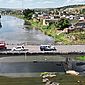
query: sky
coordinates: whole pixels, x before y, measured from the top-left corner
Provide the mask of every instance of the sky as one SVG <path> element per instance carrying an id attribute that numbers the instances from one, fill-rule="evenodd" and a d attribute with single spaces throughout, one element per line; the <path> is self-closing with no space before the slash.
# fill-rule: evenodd
<path id="1" fill-rule="evenodd" d="M 81 4 L 85 4 L 85 0 L 0 0 L 0 8 L 55 8 L 69 5 Z"/>

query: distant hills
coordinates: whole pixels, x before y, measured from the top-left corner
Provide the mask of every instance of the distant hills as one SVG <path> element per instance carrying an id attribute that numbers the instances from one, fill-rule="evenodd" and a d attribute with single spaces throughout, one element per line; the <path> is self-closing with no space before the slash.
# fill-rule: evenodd
<path id="1" fill-rule="evenodd" d="M 55 8 L 36 8 L 33 10 L 40 11 L 47 11 L 54 10 L 54 9 L 58 10 L 63 9 L 61 10 L 69 9 L 69 8 L 81 10 L 79 9 L 85 9 L 85 4 L 81 4 L 83 5 L 70 5 L 61 7 Z"/>
<path id="2" fill-rule="evenodd" d="M 85 4 L 81 4 L 83 5 L 70 5 L 62 7 L 60 7 L 60 9 L 63 8 L 63 9 L 70 8 L 85 8 Z"/>
<path id="3" fill-rule="evenodd" d="M 13 11 L 20 10 L 22 9 L 18 9 L 8 8 L 0 8 L 0 11 Z"/>
<path id="4" fill-rule="evenodd" d="M 85 9 L 85 4 L 81 4 L 83 5 L 70 5 L 61 7 L 55 8 L 36 8 L 33 10 L 43 10 L 43 11 L 47 10 L 48 11 L 54 9 L 63 9 L 64 10 L 69 8 L 80 9 Z M 19 9 L 7 8 L 0 8 L 0 11 L 10 11 L 8 10 L 12 11 L 21 10 L 23 9 Z"/>

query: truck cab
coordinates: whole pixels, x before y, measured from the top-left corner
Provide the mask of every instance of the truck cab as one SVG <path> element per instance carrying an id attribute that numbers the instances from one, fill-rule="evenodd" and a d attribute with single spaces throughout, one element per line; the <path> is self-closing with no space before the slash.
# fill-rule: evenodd
<path id="1" fill-rule="evenodd" d="M 7 49 L 6 44 L 4 41 L 0 41 L 0 50 L 5 49 L 3 50 Z"/>

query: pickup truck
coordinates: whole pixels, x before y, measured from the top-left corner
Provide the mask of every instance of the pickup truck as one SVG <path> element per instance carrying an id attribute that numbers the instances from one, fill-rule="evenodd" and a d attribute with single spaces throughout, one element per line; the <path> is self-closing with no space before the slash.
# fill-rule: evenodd
<path id="1" fill-rule="evenodd" d="M 13 47 L 12 50 L 13 51 L 25 51 L 25 50 L 24 46 L 15 46 L 17 47 Z"/>
<path id="2" fill-rule="evenodd" d="M 0 50 L 5 49 L 7 49 L 6 44 L 4 41 L 0 41 Z"/>

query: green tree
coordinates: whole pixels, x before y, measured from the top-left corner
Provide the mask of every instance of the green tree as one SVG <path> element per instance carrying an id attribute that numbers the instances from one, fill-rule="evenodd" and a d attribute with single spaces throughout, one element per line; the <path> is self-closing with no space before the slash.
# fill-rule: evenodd
<path id="1" fill-rule="evenodd" d="M 65 29 L 63 28 L 68 28 L 70 26 L 70 22 L 69 19 L 65 18 L 61 18 L 56 24 L 56 28 L 57 27 L 61 30 Z"/>
<path id="2" fill-rule="evenodd" d="M 24 17 L 30 20 L 31 19 L 34 12 L 34 11 L 29 9 L 25 9 L 23 12 Z"/>
<path id="3" fill-rule="evenodd" d="M 55 22 L 50 22 L 48 27 L 46 28 L 49 29 L 56 28 Z"/>
<path id="4" fill-rule="evenodd" d="M 82 9 L 81 12 L 81 14 L 85 14 L 85 9 Z"/>

